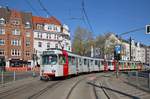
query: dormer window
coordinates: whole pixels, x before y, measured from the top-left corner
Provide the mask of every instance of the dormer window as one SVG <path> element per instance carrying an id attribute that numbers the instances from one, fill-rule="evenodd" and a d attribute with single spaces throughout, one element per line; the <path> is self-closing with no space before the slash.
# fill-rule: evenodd
<path id="1" fill-rule="evenodd" d="M 41 24 L 37 24 L 37 29 L 39 30 L 43 29 L 43 25 Z"/>
<path id="2" fill-rule="evenodd" d="M 5 24 L 5 19 L 4 18 L 0 18 L 0 23 L 1 25 Z"/>
<path id="3" fill-rule="evenodd" d="M 15 25 L 20 25 L 20 21 L 18 20 L 12 20 L 12 24 Z"/>
<path id="4" fill-rule="evenodd" d="M 30 23 L 28 22 L 26 22 L 25 26 L 26 28 L 30 28 Z"/>

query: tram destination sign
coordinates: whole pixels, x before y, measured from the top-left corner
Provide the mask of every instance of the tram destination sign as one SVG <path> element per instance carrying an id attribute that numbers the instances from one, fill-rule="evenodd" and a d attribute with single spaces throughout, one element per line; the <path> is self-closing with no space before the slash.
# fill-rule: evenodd
<path id="1" fill-rule="evenodd" d="M 43 55 L 55 54 L 55 52 L 53 51 L 43 51 Z"/>

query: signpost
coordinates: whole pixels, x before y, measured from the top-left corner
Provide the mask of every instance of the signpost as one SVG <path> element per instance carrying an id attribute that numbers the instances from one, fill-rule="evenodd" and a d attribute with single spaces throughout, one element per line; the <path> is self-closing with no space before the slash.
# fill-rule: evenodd
<path id="1" fill-rule="evenodd" d="M 116 63 L 116 78 L 118 78 L 119 72 L 119 64 L 118 63 L 121 58 L 121 45 L 117 44 L 114 49 L 114 58 L 117 62 Z"/>

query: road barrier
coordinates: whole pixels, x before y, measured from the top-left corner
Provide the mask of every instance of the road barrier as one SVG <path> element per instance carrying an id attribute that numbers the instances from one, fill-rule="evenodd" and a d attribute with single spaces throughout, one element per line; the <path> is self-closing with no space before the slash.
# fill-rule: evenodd
<path id="1" fill-rule="evenodd" d="M 35 77 L 39 76 L 39 72 L 34 71 L 27 71 L 22 72 L 18 71 L 0 71 L 0 86 L 2 86 L 7 83 L 9 82 L 10 83 L 15 81 L 18 80 L 24 79 L 29 77 L 33 77 L 33 76 L 33 72 L 36 74 L 34 76 L 37 76 Z"/>
<path id="2" fill-rule="evenodd" d="M 126 82 L 131 85 L 136 86 L 138 88 L 148 91 L 150 91 L 150 71 L 127 71 L 129 72 L 125 72 L 127 79 L 127 81 Z"/>

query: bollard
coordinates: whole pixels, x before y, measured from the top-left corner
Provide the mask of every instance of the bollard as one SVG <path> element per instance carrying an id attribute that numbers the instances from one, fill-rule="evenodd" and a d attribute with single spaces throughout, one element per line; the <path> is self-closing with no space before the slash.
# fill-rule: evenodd
<path id="1" fill-rule="evenodd" d="M 3 87 L 4 81 L 4 74 L 2 69 L 2 71 L 1 74 L 2 72 L 1 77 L 1 83 Z"/>
<path id="2" fill-rule="evenodd" d="M 138 84 L 136 84 L 138 88 L 139 84 L 138 75 L 138 71 L 136 71 L 136 82 Z"/>
<path id="3" fill-rule="evenodd" d="M 15 82 L 16 78 L 16 72 L 14 71 L 13 79 Z"/>
<path id="4" fill-rule="evenodd" d="M 150 90 L 150 72 L 148 75 L 148 87 Z"/>

